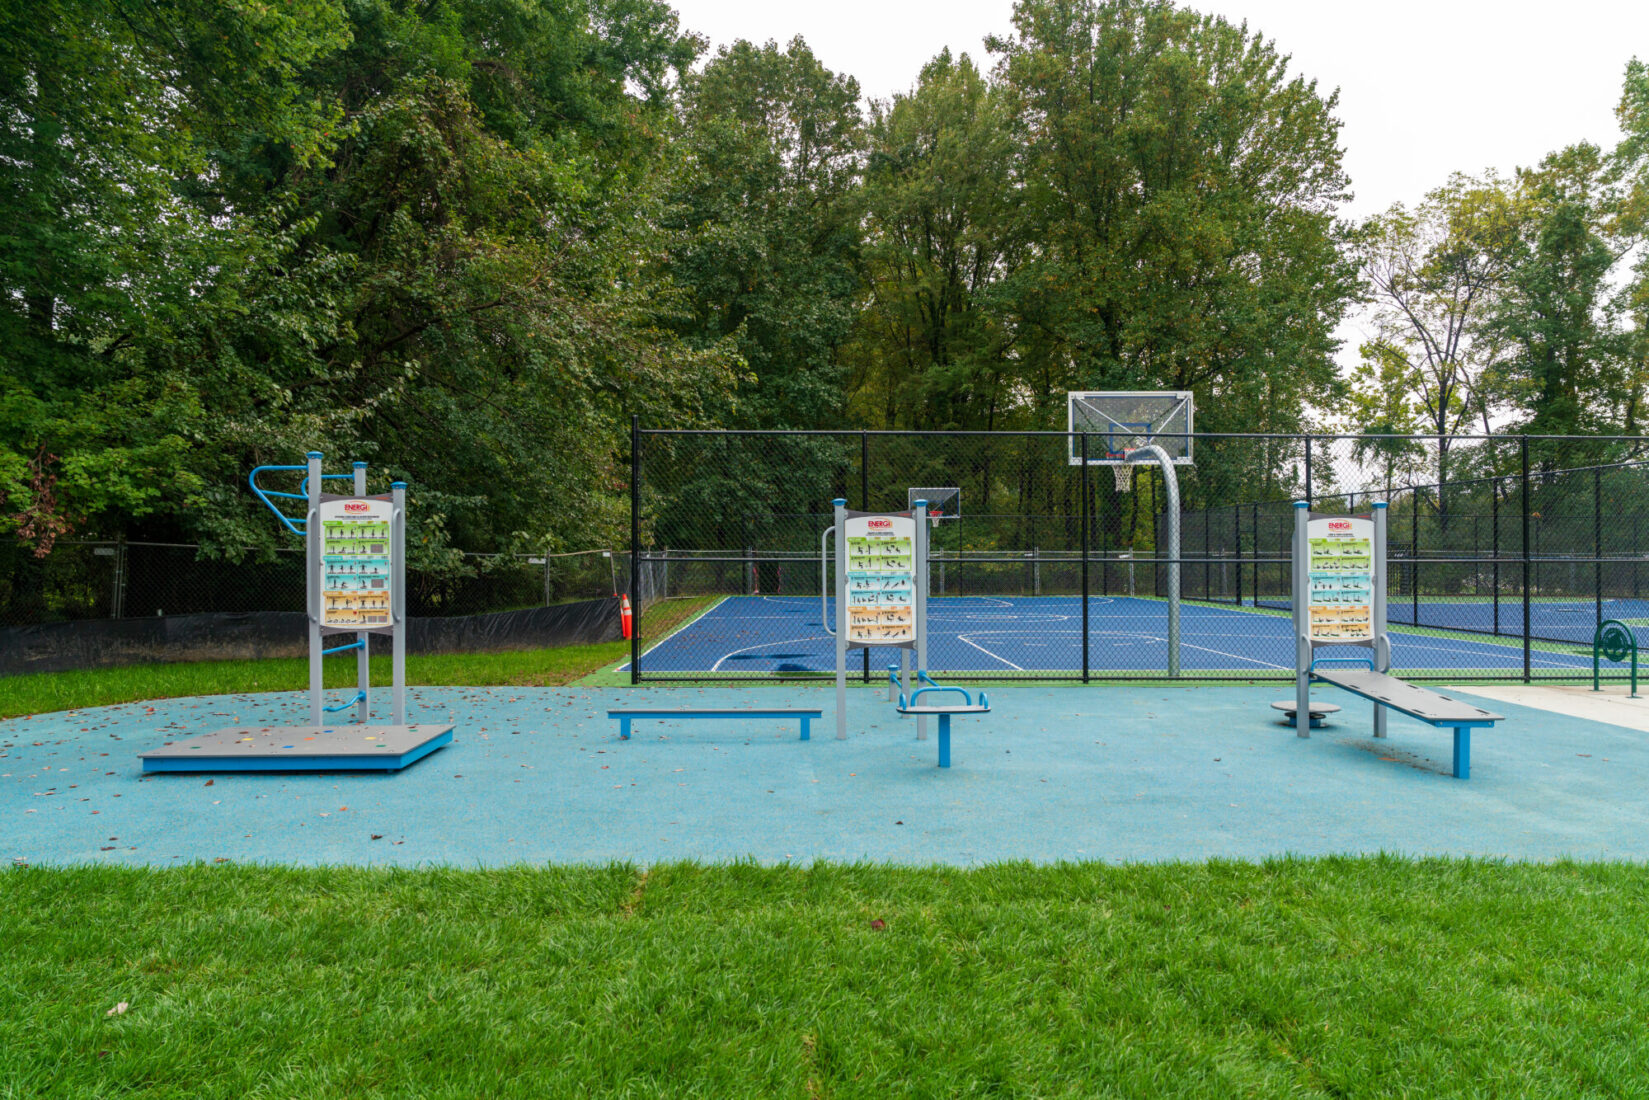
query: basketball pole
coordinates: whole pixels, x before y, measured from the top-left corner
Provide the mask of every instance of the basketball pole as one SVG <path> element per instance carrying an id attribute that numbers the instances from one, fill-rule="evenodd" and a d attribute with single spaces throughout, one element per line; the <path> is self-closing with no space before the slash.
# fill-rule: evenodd
<path id="1" fill-rule="evenodd" d="M 1180 675 L 1180 514 L 1177 478 L 1172 461 L 1160 445 L 1148 444 L 1125 454 L 1129 465 L 1147 462 L 1154 458 L 1162 470 L 1166 493 L 1165 508 L 1167 515 L 1168 539 L 1168 677 L 1177 679 Z"/>

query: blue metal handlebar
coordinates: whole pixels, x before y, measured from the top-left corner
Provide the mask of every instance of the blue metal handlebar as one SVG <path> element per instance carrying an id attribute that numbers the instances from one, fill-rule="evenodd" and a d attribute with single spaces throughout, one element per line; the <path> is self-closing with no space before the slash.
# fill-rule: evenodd
<path id="1" fill-rule="evenodd" d="M 257 478 L 260 473 L 267 471 L 293 471 L 300 470 L 306 472 L 305 483 L 307 484 L 307 465 L 268 465 L 255 467 L 249 474 L 248 483 L 253 492 L 277 517 L 284 526 L 293 533 L 301 537 L 306 537 L 307 518 L 295 518 L 284 514 L 270 498 L 272 497 L 307 500 L 307 493 L 297 494 L 265 489 L 257 483 Z M 304 524 L 303 530 L 294 524 Z"/>
<path id="2" fill-rule="evenodd" d="M 1319 658 L 1313 657 L 1308 672 L 1319 663 L 1347 663 L 1366 664 L 1371 671 L 1375 671 L 1375 660 L 1371 657 L 1323 657 Z"/>
<path id="3" fill-rule="evenodd" d="M 932 679 L 925 670 L 918 669 L 916 673 L 918 680 L 930 686 L 921 687 L 910 693 L 908 701 L 904 692 L 900 692 L 898 705 L 902 710 L 916 706 L 917 700 L 922 694 L 952 692 L 961 694 L 965 701 L 963 705 L 970 707 L 976 706 L 973 696 L 967 690 L 960 687 L 941 685 Z M 893 666 L 889 666 L 889 680 L 897 685 L 898 681 L 897 669 Z M 977 706 L 988 707 L 988 696 L 983 692 L 979 693 Z"/>
<path id="4" fill-rule="evenodd" d="M 321 476 L 322 480 L 353 480 L 354 476 L 353 473 L 347 474 L 323 474 Z M 300 492 L 301 498 L 307 500 L 308 496 L 308 488 L 309 480 L 306 474 L 301 483 L 300 488 Z"/>
<path id="5" fill-rule="evenodd" d="M 358 690 L 355 696 L 351 699 L 341 704 L 331 707 L 322 707 L 323 711 L 327 713 L 335 713 L 345 710 L 367 698 L 367 693 L 363 690 Z"/>

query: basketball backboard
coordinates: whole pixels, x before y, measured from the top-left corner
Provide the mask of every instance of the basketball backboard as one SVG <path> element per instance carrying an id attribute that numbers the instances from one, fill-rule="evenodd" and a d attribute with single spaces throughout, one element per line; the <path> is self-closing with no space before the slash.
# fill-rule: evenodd
<path id="1" fill-rule="evenodd" d="M 929 517 L 936 522 L 942 520 L 953 520 L 960 517 L 960 489 L 956 487 L 912 487 L 907 490 L 907 509 L 913 508 L 915 500 L 926 500 Z"/>
<path id="2" fill-rule="evenodd" d="M 1081 433 L 1087 433 L 1087 464 L 1092 465 L 1127 465 L 1127 453 L 1152 443 L 1162 448 L 1175 465 L 1192 465 L 1193 395 L 1187 391 L 1153 392 L 1117 392 L 1077 391 L 1068 393 L 1069 464 L 1082 465 L 1083 458 Z"/>

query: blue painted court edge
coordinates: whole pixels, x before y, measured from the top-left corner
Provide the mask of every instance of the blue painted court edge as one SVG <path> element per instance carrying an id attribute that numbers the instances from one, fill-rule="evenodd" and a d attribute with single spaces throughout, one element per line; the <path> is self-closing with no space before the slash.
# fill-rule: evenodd
<path id="1" fill-rule="evenodd" d="M 643 676 L 685 672 L 769 674 L 776 672 L 834 672 L 834 641 L 822 626 L 820 600 L 797 596 L 732 596 L 643 652 L 639 665 Z M 929 597 L 927 614 L 929 666 L 934 672 L 957 671 L 1005 674 L 1028 671 L 1081 671 L 1081 596 L 1037 597 Z M 1293 656 L 1289 617 L 1254 609 L 1185 604 L 1181 612 L 1181 666 L 1187 670 L 1292 676 Z M 1161 672 L 1167 665 L 1167 603 L 1135 597 L 1089 597 L 1089 657 L 1091 670 Z M 1391 630 L 1393 665 L 1396 670 L 1449 670 L 1522 671 L 1522 647 L 1516 640 L 1492 641 L 1465 636 L 1442 637 Z M 1535 651 L 1530 659 L 1533 670 L 1591 670 L 1590 655 Z M 898 661 L 898 650 L 873 647 L 870 660 L 874 672 Z M 850 652 L 849 667 L 861 667 L 862 657 Z M 1403 608 L 1394 603 L 1393 624 Z"/>
<path id="2" fill-rule="evenodd" d="M 952 768 L 937 769 L 935 740 L 918 741 L 879 688 L 849 692 L 850 739 L 797 741 L 796 721 L 650 722 L 622 743 L 608 707 L 832 707 L 828 688 L 776 684 L 760 688 L 411 689 L 410 719 L 458 722 L 455 742 L 397 774 L 142 775 L 137 751 L 232 723 L 282 724 L 305 712 L 302 692 L 123 705 L 0 722 L 0 857 L 39 864 L 104 863 L 162 865 L 223 859 L 264 863 L 493 866 L 524 862 L 873 860 L 906 865 L 1078 860 L 1145 861 L 1383 852 L 1529 858 L 1649 860 L 1649 737 L 1637 731 L 1494 702 L 1507 720 L 1475 738 L 1472 780 L 1450 778 L 1450 735 L 1393 715 L 1388 742 L 1370 739 L 1369 707 L 1332 692 L 1345 707 L 1329 727 L 1302 741 L 1269 706 L 1278 686 L 1007 687 L 990 691 L 994 713 L 955 724 Z"/>

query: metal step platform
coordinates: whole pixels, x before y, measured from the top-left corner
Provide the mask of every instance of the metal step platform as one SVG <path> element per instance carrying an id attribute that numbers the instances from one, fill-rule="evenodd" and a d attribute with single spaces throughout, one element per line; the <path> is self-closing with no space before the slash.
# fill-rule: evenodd
<path id="1" fill-rule="evenodd" d="M 399 770 L 453 741 L 453 725 L 433 724 L 389 725 L 342 724 L 334 726 L 237 727 L 215 731 L 195 738 L 173 742 L 140 755 L 143 772 L 302 771 Z"/>

